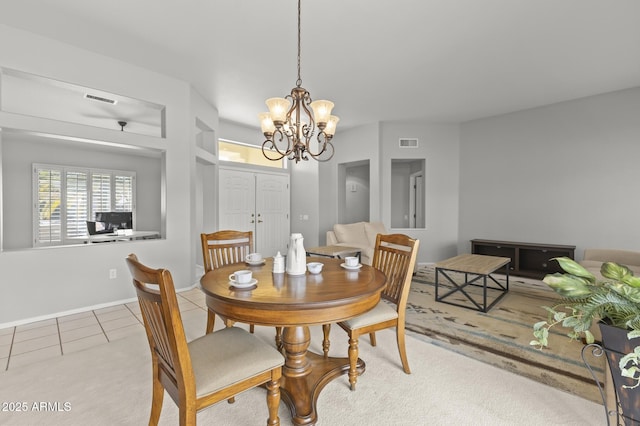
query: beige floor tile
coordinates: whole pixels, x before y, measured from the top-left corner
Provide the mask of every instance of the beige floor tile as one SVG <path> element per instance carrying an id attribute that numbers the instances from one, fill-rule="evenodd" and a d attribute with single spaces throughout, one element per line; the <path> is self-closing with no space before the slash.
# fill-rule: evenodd
<path id="1" fill-rule="evenodd" d="M 134 315 L 130 314 L 128 316 L 107 321 L 99 321 L 105 331 L 105 332 L 135 324 L 141 324 Z"/>
<path id="2" fill-rule="evenodd" d="M 132 303 L 127 303 L 126 306 L 131 312 L 135 314 L 139 314 L 141 312 L 139 303 L 137 302 L 130 302 Z"/>
<path id="3" fill-rule="evenodd" d="M 7 370 L 9 358 L 0 358 L 0 372 L 5 371 Z"/>
<path id="4" fill-rule="evenodd" d="M 3 358 L 8 358 L 10 354 L 11 346 L 12 345 L 9 344 L 5 345 L 0 345 L 0 359 Z M 0 363 L 0 372 L 1 370 L 1 361 Z"/>
<path id="5" fill-rule="evenodd" d="M 65 342 L 62 343 L 62 348 L 63 354 L 67 354 L 87 349 L 92 348 L 101 344 L 109 343 L 104 333 L 98 334 L 71 341 Z"/>
<path id="6" fill-rule="evenodd" d="M 0 335 L 0 345 L 9 345 L 12 343 L 13 339 L 13 333 L 11 334 Z"/>
<path id="7" fill-rule="evenodd" d="M 145 330 L 143 325 L 138 323 L 139 324 L 133 324 L 128 326 L 106 331 L 107 336 L 109 341 L 113 341 L 136 334 L 138 334 L 146 338 Z"/>
<path id="8" fill-rule="evenodd" d="M 22 326 L 17 327 L 14 339 L 14 343 L 33 339 L 38 338 L 45 336 L 56 335 L 58 334 L 58 328 L 54 321 L 54 325 L 49 325 L 43 326 L 36 328 L 29 328 L 24 330 L 20 328 Z"/>
<path id="9" fill-rule="evenodd" d="M 182 299 L 178 299 L 178 305 L 181 312 L 187 311 L 190 310 L 199 309 L 199 306 L 192 302 L 188 300 Z"/>
<path id="10" fill-rule="evenodd" d="M 48 335 L 18 342 L 14 342 L 11 351 L 11 356 L 13 356 L 54 346 L 60 347 L 60 342 L 58 334 L 53 335 Z"/>
<path id="11" fill-rule="evenodd" d="M 15 368 L 19 366 L 27 365 L 33 363 L 44 360 L 53 358 L 61 355 L 61 350 L 59 346 L 52 346 L 34 351 L 27 352 L 23 354 L 16 355 L 12 354 L 9 361 L 8 369 Z"/>
<path id="12" fill-rule="evenodd" d="M 95 318 L 95 314 L 91 311 L 86 311 L 80 313 L 63 316 L 58 318 L 58 323 L 61 324 L 66 322 L 70 322 L 79 320 L 80 319 L 91 318 Z"/>
<path id="13" fill-rule="evenodd" d="M 4 328 L 0 329 L 0 336 L 11 335 L 13 335 L 15 330 L 15 327 L 6 327 L 8 328 Z"/>
<path id="14" fill-rule="evenodd" d="M 39 328 L 43 328 L 49 326 L 55 326 L 57 323 L 56 318 L 51 318 L 51 319 L 20 325 L 16 327 L 16 332 L 20 332 Z"/>
<path id="15" fill-rule="evenodd" d="M 96 310 L 92 311 L 97 315 L 104 314 L 111 312 L 116 311 L 126 310 L 126 307 L 123 305 L 115 305 L 109 307 L 103 308 Z"/>
<path id="16" fill-rule="evenodd" d="M 99 325 L 98 319 L 93 315 L 85 317 L 79 318 L 74 320 L 62 322 L 58 326 L 61 333 L 64 332 L 76 329 L 81 328 L 97 325 Z"/>
<path id="17" fill-rule="evenodd" d="M 72 330 L 62 331 L 60 333 L 60 338 L 63 343 L 85 338 L 91 336 L 100 334 L 104 335 L 101 325 L 97 323 L 84 327 L 71 329 Z"/>
<path id="18" fill-rule="evenodd" d="M 98 319 L 101 323 L 104 322 L 133 316 L 132 312 L 123 306 L 124 309 L 107 312 L 98 313 L 96 310 L 96 315 Z"/>

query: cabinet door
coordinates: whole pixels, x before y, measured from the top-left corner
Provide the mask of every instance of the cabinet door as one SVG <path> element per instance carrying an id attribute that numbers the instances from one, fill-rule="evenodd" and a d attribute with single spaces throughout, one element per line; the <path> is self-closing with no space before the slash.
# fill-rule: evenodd
<path id="1" fill-rule="evenodd" d="M 256 250 L 266 256 L 274 256 L 278 250 L 284 254 L 287 249 L 290 225 L 289 214 L 290 195 L 289 184 L 289 177 L 285 175 L 256 174 Z"/>
<path id="2" fill-rule="evenodd" d="M 254 173 L 240 171 L 219 169 L 219 230 L 254 231 L 254 242 L 255 240 L 255 178 Z"/>

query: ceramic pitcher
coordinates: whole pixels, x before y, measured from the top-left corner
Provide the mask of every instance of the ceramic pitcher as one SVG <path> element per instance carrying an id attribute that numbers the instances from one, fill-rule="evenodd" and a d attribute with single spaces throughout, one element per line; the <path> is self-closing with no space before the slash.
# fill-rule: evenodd
<path id="1" fill-rule="evenodd" d="M 286 272 L 290 275 L 303 275 L 306 271 L 306 252 L 303 245 L 303 237 L 301 233 L 292 233 L 290 239 L 286 264 Z"/>

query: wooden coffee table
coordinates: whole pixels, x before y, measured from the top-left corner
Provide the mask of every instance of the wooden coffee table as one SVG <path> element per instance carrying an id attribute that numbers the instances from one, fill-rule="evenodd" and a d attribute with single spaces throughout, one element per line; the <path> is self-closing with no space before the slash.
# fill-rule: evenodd
<path id="1" fill-rule="evenodd" d="M 475 309 L 485 313 L 507 294 L 509 287 L 509 266 L 511 259 L 506 257 L 502 257 L 470 254 L 464 254 L 436 263 L 435 292 L 435 300 L 441 302 L 466 308 Z M 482 302 L 480 303 L 473 298 L 465 289 L 468 286 L 482 287 Z M 490 275 L 506 264 L 506 284 L 503 285 Z M 456 293 L 461 293 L 474 305 L 471 306 L 449 300 L 443 300 Z M 440 284 L 439 279 L 440 275 L 446 278 L 447 282 L 453 286 L 445 294 L 439 295 Z M 459 283 L 452 279 L 450 272 L 464 273 L 464 283 Z M 499 295 L 488 305 L 487 290 L 499 291 Z M 497 286 L 489 286 L 488 278 Z M 473 276 L 470 280 L 469 275 Z"/>

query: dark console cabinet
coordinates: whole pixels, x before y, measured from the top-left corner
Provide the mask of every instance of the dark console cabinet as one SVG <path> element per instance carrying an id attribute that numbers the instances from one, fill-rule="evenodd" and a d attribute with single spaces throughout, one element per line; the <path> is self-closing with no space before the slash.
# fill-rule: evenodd
<path id="1" fill-rule="evenodd" d="M 473 254 L 507 257 L 511 258 L 510 270 L 510 274 L 520 276 L 541 279 L 547 274 L 558 272 L 562 272 L 557 261 L 551 260 L 556 257 L 567 257 L 574 259 L 575 246 L 563 245 L 542 244 L 518 242 L 491 240 L 475 239 L 471 241 Z"/>

